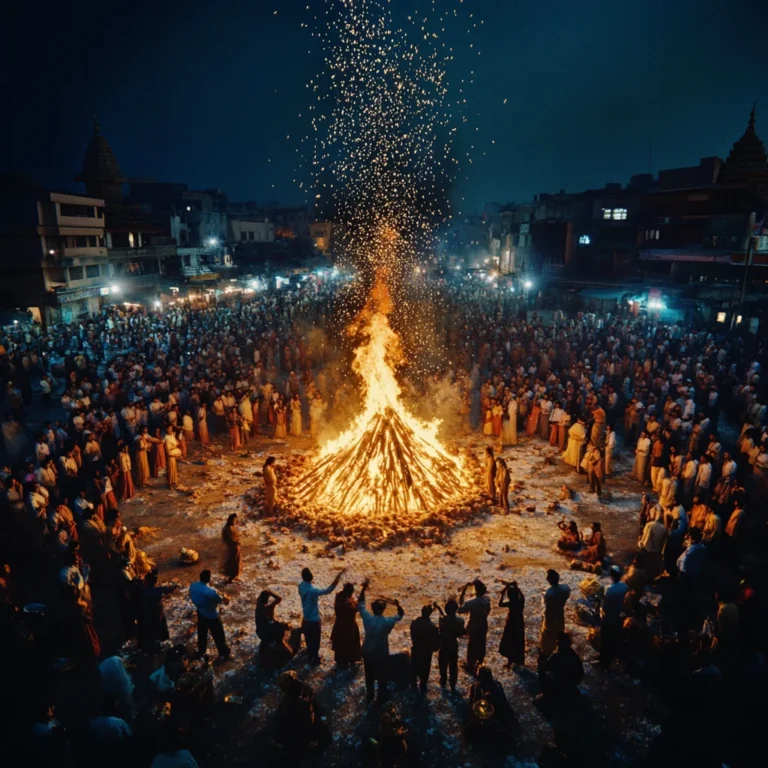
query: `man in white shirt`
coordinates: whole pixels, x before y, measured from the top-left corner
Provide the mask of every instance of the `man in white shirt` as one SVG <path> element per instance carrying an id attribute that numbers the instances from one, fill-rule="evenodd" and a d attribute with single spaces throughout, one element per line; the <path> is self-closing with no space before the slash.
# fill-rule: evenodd
<path id="1" fill-rule="evenodd" d="M 688 452 L 686 456 L 686 461 L 684 465 L 682 474 L 683 486 L 683 503 L 688 510 L 693 502 L 695 483 L 698 471 L 699 463 L 694 457 L 692 453 Z"/>
<path id="2" fill-rule="evenodd" d="M 309 664 L 318 665 L 321 660 L 319 654 L 321 631 L 321 622 L 318 601 L 318 597 L 330 594 L 336 587 L 346 569 L 339 570 L 330 585 L 325 590 L 312 586 L 313 574 L 309 568 L 304 568 L 301 573 L 302 581 L 299 585 L 298 589 L 302 605 L 303 620 L 301 629 L 307 646 Z"/>
<path id="3" fill-rule="evenodd" d="M 737 465 L 728 452 L 724 452 L 724 460 L 721 472 L 721 477 L 725 478 L 728 477 L 735 477 L 737 470 Z"/>
<path id="4" fill-rule="evenodd" d="M 700 497 L 704 500 L 709 498 L 712 474 L 712 464 L 707 455 L 703 456 L 697 472 L 695 482 L 694 495 Z"/>
<path id="5" fill-rule="evenodd" d="M 404 617 L 404 611 L 400 604 L 397 600 L 391 601 L 397 609 L 397 614 L 391 618 L 383 615 L 388 601 L 380 599 L 374 600 L 371 613 L 366 606 L 366 593 L 369 583 L 367 578 L 363 584 L 358 601 L 358 610 L 362 618 L 364 630 L 364 636 L 362 651 L 365 673 L 366 692 L 368 704 L 374 700 L 375 684 L 378 680 L 378 690 L 379 700 L 385 699 L 388 674 L 389 656 L 388 637 L 394 627 Z"/>
<path id="6" fill-rule="evenodd" d="M 664 524 L 661 520 L 655 519 L 648 522 L 645 526 L 641 537 L 638 544 L 638 548 L 642 558 L 642 565 L 648 576 L 652 580 L 661 572 L 662 566 L 662 553 L 667 537 L 667 530 Z"/>
<path id="7" fill-rule="evenodd" d="M 122 409 L 121 414 L 125 424 L 127 431 L 132 439 L 136 435 L 137 417 L 136 410 L 132 404 L 128 404 Z"/>

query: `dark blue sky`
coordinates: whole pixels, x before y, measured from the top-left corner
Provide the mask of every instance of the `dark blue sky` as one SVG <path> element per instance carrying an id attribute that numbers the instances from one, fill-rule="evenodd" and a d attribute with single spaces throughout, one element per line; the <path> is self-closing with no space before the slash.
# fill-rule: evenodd
<path id="1" fill-rule="evenodd" d="M 306 113 L 306 83 L 319 61 L 309 53 L 306 4 L 316 5 L 322 0 L 186 0 L 135 0 L 131 3 L 80 0 L 76 3 L 20 3 L 7 22 L 3 72 L 10 80 L 10 107 L 2 123 L 4 155 L 0 168 L 30 173 L 44 183 L 61 188 L 71 187 L 90 133 L 95 111 L 127 177 L 189 182 L 193 188 L 220 187 L 234 200 L 300 202 L 303 196 L 291 180 L 296 177 L 298 139 L 305 131 L 298 113 Z M 476 71 L 462 143 L 474 142 L 473 165 L 466 166 L 455 192 L 459 209 L 481 208 L 485 201 L 525 200 L 537 192 L 594 187 L 648 170 L 648 142 L 653 144 L 653 169 L 697 163 L 700 156 L 725 154 L 744 129 L 752 102 L 758 100 L 758 132 L 768 141 L 768 64 L 764 44 L 764 11 L 759 0 L 476 0 L 463 0 L 485 22 L 476 33 L 472 52 L 457 34 L 458 55 L 449 74 Z M 400 12 L 425 0 L 392 0 Z"/>

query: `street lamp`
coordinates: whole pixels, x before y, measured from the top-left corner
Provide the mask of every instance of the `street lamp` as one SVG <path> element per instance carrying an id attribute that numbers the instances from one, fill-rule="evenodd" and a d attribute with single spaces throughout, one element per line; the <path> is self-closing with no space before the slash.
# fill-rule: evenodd
<path id="1" fill-rule="evenodd" d="M 525 280 L 523 283 L 523 287 L 527 290 L 531 289 L 533 286 L 533 284 L 531 280 Z"/>
<path id="2" fill-rule="evenodd" d="M 207 245 L 210 247 L 214 247 L 218 245 L 218 239 L 215 237 L 210 237 L 207 241 Z"/>
<path id="3" fill-rule="evenodd" d="M 111 286 L 110 284 L 110 293 L 113 294 L 119 294 L 121 291 L 120 287 L 116 284 L 112 284 Z"/>

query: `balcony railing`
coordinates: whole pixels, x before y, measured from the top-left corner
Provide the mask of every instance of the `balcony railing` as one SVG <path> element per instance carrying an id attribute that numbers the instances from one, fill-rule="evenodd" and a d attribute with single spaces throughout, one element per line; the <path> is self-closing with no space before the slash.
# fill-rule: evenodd
<path id="1" fill-rule="evenodd" d="M 107 257 L 107 248 L 103 247 L 64 247 L 60 252 L 63 257 L 77 259 L 77 258 L 92 257 Z"/>
<path id="2" fill-rule="evenodd" d="M 140 248 L 133 248 L 125 247 L 109 249 L 108 258 L 109 262 L 122 260 L 129 261 L 154 258 L 171 258 L 177 256 L 177 249 L 176 245 L 160 245 Z"/>

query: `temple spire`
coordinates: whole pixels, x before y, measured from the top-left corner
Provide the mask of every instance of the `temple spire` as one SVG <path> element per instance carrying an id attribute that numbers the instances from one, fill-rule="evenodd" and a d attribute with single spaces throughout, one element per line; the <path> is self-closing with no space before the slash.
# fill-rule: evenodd
<path id="1" fill-rule="evenodd" d="M 75 180 L 83 183 L 89 195 L 103 199 L 109 203 L 116 203 L 122 200 L 122 185 L 125 180 L 118 163 L 110 146 L 105 137 L 101 134 L 97 116 L 93 114 L 93 121 L 94 130 L 85 153 L 81 170 Z"/>
<path id="2" fill-rule="evenodd" d="M 768 181 L 768 158 L 764 144 L 757 134 L 756 129 L 756 102 L 754 102 L 751 110 L 747 127 L 743 134 L 733 145 L 727 158 L 723 164 L 720 174 L 719 180 L 724 183 L 741 183 L 756 184 L 762 188 Z"/>

